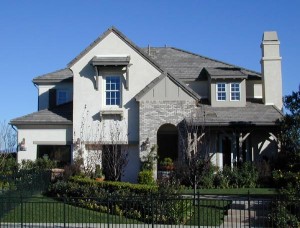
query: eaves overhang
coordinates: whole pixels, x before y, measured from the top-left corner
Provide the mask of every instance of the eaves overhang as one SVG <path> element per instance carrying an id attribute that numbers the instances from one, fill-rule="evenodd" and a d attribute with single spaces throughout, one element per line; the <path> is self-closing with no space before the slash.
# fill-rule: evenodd
<path id="1" fill-rule="evenodd" d="M 95 66 L 127 66 L 129 64 L 130 60 L 130 56 L 94 56 L 92 60 L 92 65 Z"/>
<path id="2" fill-rule="evenodd" d="M 73 125 L 73 122 L 71 121 L 64 121 L 60 122 L 50 121 L 35 121 L 37 122 L 33 121 L 15 121 L 13 120 L 8 123 L 15 126 L 22 125 L 38 126 L 45 125 Z"/>
<path id="3" fill-rule="evenodd" d="M 272 126 L 276 127 L 280 126 L 279 120 L 278 122 L 258 122 L 260 121 L 254 122 L 250 121 L 250 122 L 239 121 L 235 122 L 219 122 L 215 121 L 217 122 L 194 122 L 192 123 L 196 126 L 213 126 L 220 127 L 218 126 L 235 127 L 243 127 L 260 126 Z"/>

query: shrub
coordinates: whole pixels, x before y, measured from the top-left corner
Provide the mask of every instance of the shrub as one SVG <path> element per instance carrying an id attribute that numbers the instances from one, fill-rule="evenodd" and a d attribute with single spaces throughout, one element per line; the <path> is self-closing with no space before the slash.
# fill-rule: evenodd
<path id="1" fill-rule="evenodd" d="M 241 167 L 236 170 L 238 175 L 237 174 L 238 180 L 237 187 L 239 187 L 246 188 L 244 187 L 252 188 L 257 187 L 258 183 L 259 174 L 257 169 L 256 168 L 253 164 L 249 162 L 244 162 Z M 235 171 L 234 169 L 233 171 Z"/>
<path id="2" fill-rule="evenodd" d="M 143 170 L 139 172 L 138 179 L 138 183 L 140 184 L 153 185 L 155 184 L 155 180 L 154 180 L 152 171 L 150 170 Z"/>
<path id="3" fill-rule="evenodd" d="M 233 168 L 226 166 L 220 171 L 215 175 L 214 181 L 215 187 L 222 188 L 251 188 L 256 187 L 258 186 L 258 182 L 259 176 L 258 171 L 254 165 L 249 162 L 244 162 L 241 167 L 235 167 Z"/>
<path id="4" fill-rule="evenodd" d="M 276 202 L 278 203 L 273 203 L 271 207 L 271 211 L 268 216 L 268 218 L 271 224 L 275 227 L 299 227 L 300 223 L 300 221 L 295 214 L 294 212 L 293 214 L 291 209 L 293 209 L 297 211 L 298 208 L 292 207 L 296 205 L 292 205 L 288 204 L 285 202 Z"/>
<path id="5" fill-rule="evenodd" d="M 22 160 L 20 168 L 22 170 L 34 170 L 38 171 L 43 170 L 48 170 L 56 167 L 56 162 L 49 159 L 45 157 L 41 158 L 37 158 L 35 161 L 29 160 Z"/>

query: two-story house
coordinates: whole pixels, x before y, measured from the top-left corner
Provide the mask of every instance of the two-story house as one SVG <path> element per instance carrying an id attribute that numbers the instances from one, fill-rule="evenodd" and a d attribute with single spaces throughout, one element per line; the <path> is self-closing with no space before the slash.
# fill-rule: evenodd
<path id="1" fill-rule="evenodd" d="M 278 152 L 278 121 L 282 116 L 282 95 L 281 58 L 279 52 L 279 41 L 276 32 L 265 32 L 262 41 L 261 73 L 171 47 L 153 48 L 154 47 L 140 48 L 113 26 L 93 42 L 69 63 L 66 68 L 34 78 L 33 82 L 38 89 L 38 111 L 10 121 L 18 128 L 18 161 L 46 156 L 56 160 L 62 165 L 72 162 L 80 144 L 84 151 L 97 150 L 101 164 L 101 151 L 104 146 L 116 144 L 128 151 L 128 162 L 122 180 L 135 182 L 140 168 L 141 159 L 150 149 L 152 145 L 158 145 L 157 153 L 160 158 L 170 157 L 174 160 L 185 160 L 186 152 L 195 154 L 195 142 L 205 135 L 209 140 L 209 153 L 213 163 L 221 168 L 225 165 L 230 165 L 238 161 L 253 161 L 272 156 Z M 185 134 L 181 133 L 185 125 L 187 129 L 198 129 Z"/>

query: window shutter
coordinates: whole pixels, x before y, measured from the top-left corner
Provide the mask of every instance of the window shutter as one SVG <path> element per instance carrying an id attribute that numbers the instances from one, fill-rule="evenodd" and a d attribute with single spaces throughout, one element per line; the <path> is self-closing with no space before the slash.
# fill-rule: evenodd
<path id="1" fill-rule="evenodd" d="M 56 89 L 50 89 L 49 92 L 49 108 L 52 108 L 56 106 Z"/>

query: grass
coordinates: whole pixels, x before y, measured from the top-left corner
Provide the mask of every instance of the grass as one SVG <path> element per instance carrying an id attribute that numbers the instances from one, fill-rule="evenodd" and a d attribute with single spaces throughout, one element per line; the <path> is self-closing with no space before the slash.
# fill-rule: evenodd
<path id="1" fill-rule="evenodd" d="M 37 197 L 24 198 L 22 206 L 19 201 L 12 201 L 10 197 L 6 199 L 6 204 L 2 204 L 0 210 L 0 223 L 41 223 L 45 224 L 64 223 L 76 223 L 80 224 L 97 223 L 103 223 L 118 224 L 138 224 L 143 223 L 140 221 L 126 218 L 123 216 L 112 215 L 66 204 L 48 197 L 41 196 Z M 188 201 L 182 201 L 187 202 L 190 200 L 192 206 L 189 210 L 184 212 L 190 215 L 186 217 L 185 224 L 188 225 L 200 225 L 202 226 L 209 225 L 213 226 L 221 224 L 223 220 L 230 201 L 218 200 L 200 200 L 200 204 L 196 201 L 194 204 L 193 199 L 188 199 Z M 4 209 L 3 205 L 6 205 L 7 210 Z M 2 198 L 1 203 L 5 202 Z"/>
<path id="2" fill-rule="evenodd" d="M 226 200 L 201 200 L 199 205 L 196 204 L 194 208 L 194 212 L 192 217 L 187 221 L 186 225 L 192 225 L 197 226 L 198 224 L 202 226 L 220 226 L 224 220 L 224 217 L 231 202 Z"/>
<path id="3" fill-rule="evenodd" d="M 201 194 L 205 194 L 222 195 L 232 194 L 233 195 L 247 195 L 249 191 L 250 196 L 251 195 L 264 195 L 266 196 L 275 195 L 279 193 L 273 188 L 235 188 L 233 189 L 197 189 L 197 192 Z M 195 193 L 193 189 L 189 189 L 184 191 L 186 192 L 185 193 L 191 194 Z"/>
<path id="4" fill-rule="evenodd" d="M 138 221 L 119 216 L 103 213 L 98 212 L 66 204 L 62 202 L 46 197 L 40 196 L 42 197 L 32 197 L 25 200 L 22 205 L 18 202 L 13 202 L 8 197 L 6 206 L 10 209 L 5 212 L 3 206 L 0 210 L 0 222 L 15 223 L 80 223 L 107 223 L 109 220 L 109 223 L 114 223 L 123 224 L 127 223 L 134 224 L 139 223 Z"/>

